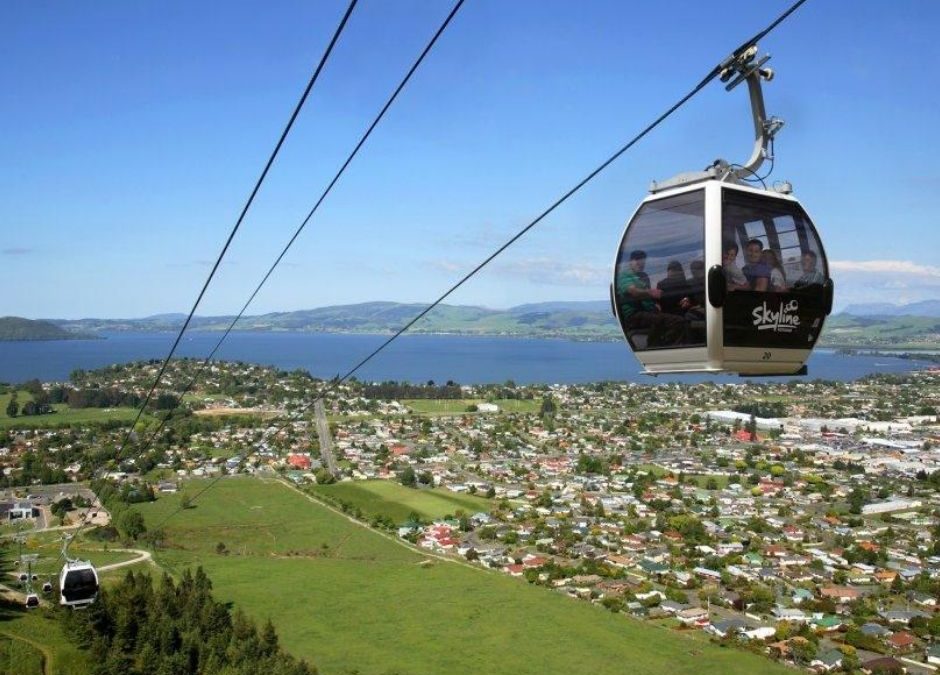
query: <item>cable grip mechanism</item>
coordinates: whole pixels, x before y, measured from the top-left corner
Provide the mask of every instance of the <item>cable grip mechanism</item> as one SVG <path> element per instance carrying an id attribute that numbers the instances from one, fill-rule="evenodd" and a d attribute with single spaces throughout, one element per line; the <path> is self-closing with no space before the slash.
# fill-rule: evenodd
<path id="1" fill-rule="evenodd" d="M 726 83 L 725 90 L 730 91 L 743 82 L 747 81 L 755 136 L 753 149 L 750 157 L 741 167 L 728 172 L 728 176 L 740 179 L 755 175 L 765 159 L 772 159 L 770 145 L 775 135 L 784 125 L 784 121 L 776 117 L 767 117 L 762 90 L 762 81 L 771 81 L 774 76 L 774 70 L 763 66 L 770 58 L 769 54 L 758 57 L 758 45 L 752 44 L 731 59 L 719 74 L 720 81 Z"/>

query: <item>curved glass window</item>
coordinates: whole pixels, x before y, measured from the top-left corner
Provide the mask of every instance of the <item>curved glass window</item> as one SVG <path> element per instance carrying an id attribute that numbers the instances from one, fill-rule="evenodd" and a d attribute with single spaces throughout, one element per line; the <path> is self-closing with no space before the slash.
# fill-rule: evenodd
<path id="1" fill-rule="evenodd" d="M 704 246 L 705 242 L 704 189 L 685 193 L 645 203 L 628 226 L 618 253 L 615 275 L 615 300 L 622 330 L 635 351 L 654 349 L 706 346 Z"/>
<path id="2" fill-rule="evenodd" d="M 818 234 L 802 207 L 795 201 L 769 195 L 758 195 L 726 188 L 722 190 L 722 261 L 729 292 L 724 307 L 724 342 L 725 346 L 771 348 L 811 348 L 819 335 L 825 315 L 825 303 L 828 266 Z M 767 359 L 773 358 L 772 351 L 766 351 Z"/>
<path id="3" fill-rule="evenodd" d="M 723 193 L 722 216 L 723 261 L 730 290 L 777 291 L 799 290 L 823 285 L 828 276 L 828 267 L 818 235 L 808 217 L 799 204 L 790 200 L 751 194 L 725 189 Z"/>

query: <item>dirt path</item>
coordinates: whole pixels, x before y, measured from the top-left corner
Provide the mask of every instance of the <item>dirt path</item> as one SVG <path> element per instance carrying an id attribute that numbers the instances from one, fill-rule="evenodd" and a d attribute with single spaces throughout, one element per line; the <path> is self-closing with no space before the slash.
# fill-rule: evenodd
<path id="1" fill-rule="evenodd" d="M 137 554 L 137 557 L 129 560 L 102 566 L 96 568 L 98 572 L 105 572 L 125 567 L 146 561 L 153 565 L 157 565 L 153 560 L 151 552 L 139 549 L 127 549 L 121 548 L 119 549 L 109 549 L 109 551 L 119 551 Z"/>
<path id="2" fill-rule="evenodd" d="M 52 653 L 47 646 L 22 636 L 12 633 L 0 629 L 0 634 L 13 640 L 17 640 L 28 644 L 40 652 L 42 659 L 42 670 L 45 675 L 52 675 L 54 671 L 52 666 L 53 662 L 53 657 Z"/>

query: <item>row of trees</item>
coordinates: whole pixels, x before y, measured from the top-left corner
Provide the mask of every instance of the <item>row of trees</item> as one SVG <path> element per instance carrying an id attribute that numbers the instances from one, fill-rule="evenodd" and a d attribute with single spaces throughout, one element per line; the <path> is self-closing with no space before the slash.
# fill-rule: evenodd
<path id="1" fill-rule="evenodd" d="M 52 412 L 52 407 L 47 403 L 38 402 L 35 400 L 28 400 L 21 405 L 19 404 L 16 391 L 11 396 L 6 407 L 6 413 L 8 417 L 15 417 L 18 415 L 29 416 L 45 414 Z"/>
<path id="2" fill-rule="evenodd" d="M 59 615 L 71 640 L 91 652 L 95 675 L 145 675 L 168 673 L 178 675 L 314 675 L 316 669 L 281 650 L 275 629 L 269 620 L 260 630 L 237 609 L 233 614 L 225 604 L 215 601 L 211 593 L 212 584 L 200 566 L 193 575 L 187 568 L 178 585 L 166 573 L 157 585 L 149 575 L 128 573 L 120 584 L 102 589 L 99 600 L 83 612 L 62 611 Z"/>
<path id="3" fill-rule="evenodd" d="M 461 387 L 452 381 L 448 381 L 445 385 L 438 386 L 431 381 L 424 385 L 417 385 L 404 382 L 387 381 L 377 384 L 364 385 L 362 395 L 368 399 L 385 400 L 412 399 L 463 399 L 463 393 Z"/>
<path id="4" fill-rule="evenodd" d="M 12 393 L 6 407 L 6 413 L 8 417 L 39 415 L 53 412 L 53 404 L 66 404 L 72 408 L 88 408 L 139 407 L 143 400 L 138 394 L 122 390 L 116 387 L 98 388 L 100 387 L 75 388 L 58 385 L 45 390 L 39 380 L 31 380 L 20 385 L 19 389 L 29 394 L 30 398 L 23 403 L 19 402 L 16 389 Z M 155 397 L 149 406 L 156 410 L 170 410 L 178 406 L 179 399 L 170 393 L 162 393 Z"/>
<path id="5" fill-rule="evenodd" d="M 101 388 L 84 388 L 76 389 L 60 386 L 51 388 L 48 393 L 52 403 L 65 403 L 72 408 L 88 408 L 139 407 L 143 401 L 142 397 L 136 393 L 125 391 L 115 387 Z M 178 406 L 179 398 L 169 393 L 161 393 L 151 400 L 150 407 L 156 410 L 170 410 Z"/>

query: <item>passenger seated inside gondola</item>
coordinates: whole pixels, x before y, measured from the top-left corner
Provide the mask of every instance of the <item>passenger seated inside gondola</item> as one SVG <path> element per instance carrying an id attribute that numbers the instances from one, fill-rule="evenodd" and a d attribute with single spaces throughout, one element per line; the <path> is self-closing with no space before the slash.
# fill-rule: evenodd
<path id="1" fill-rule="evenodd" d="M 700 318 L 704 317 L 705 296 L 705 287 L 706 283 L 705 266 L 703 260 L 694 260 L 690 264 L 691 277 L 688 282 L 687 291 L 687 295 L 679 302 L 688 319 L 691 315 L 696 318 Z"/>
<path id="2" fill-rule="evenodd" d="M 645 251 L 637 249 L 630 252 L 627 268 L 619 273 L 616 280 L 616 294 L 620 318 L 625 332 L 630 338 L 635 348 L 642 349 L 682 344 L 686 342 L 687 324 L 681 317 L 662 313 L 657 303 L 662 297 L 663 293 L 659 288 L 651 288 L 649 277 L 645 271 L 647 256 Z"/>
<path id="3" fill-rule="evenodd" d="M 817 254 L 812 251 L 805 251 L 801 258 L 801 265 L 803 273 L 793 284 L 793 289 L 800 289 L 815 285 L 823 285 L 825 282 L 825 277 L 817 268 Z"/>
<path id="4" fill-rule="evenodd" d="M 673 260 L 668 263 L 666 271 L 666 277 L 657 283 L 657 288 L 661 293 L 659 305 L 662 312 L 679 316 L 683 316 L 685 312 L 681 305 L 682 300 L 687 298 L 689 291 L 689 285 L 686 279 L 681 262 Z"/>
<path id="5" fill-rule="evenodd" d="M 724 243 L 722 256 L 723 266 L 727 284 L 727 290 L 731 291 L 738 290 L 749 290 L 750 286 L 747 279 L 741 269 L 736 263 L 739 250 L 738 246 L 733 240 L 729 240 Z"/>
<path id="6" fill-rule="evenodd" d="M 758 239 L 752 239 L 747 242 L 745 249 L 747 262 L 741 270 L 747 280 L 749 289 L 756 291 L 768 291 L 770 284 L 770 278 L 771 274 L 770 269 L 763 261 L 762 257 L 763 251 L 763 243 Z"/>
<path id="7" fill-rule="evenodd" d="M 768 290 L 775 292 L 787 292 L 787 284 L 783 268 L 775 251 L 771 249 L 765 249 L 762 253 L 762 262 L 770 269 L 770 277 Z"/>
<path id="8" fill-rule="evenodd" d="M 690 265 L 691 278 L 688 285 L 688 295 L 680 301 L 680 306 L 684 312 L 684 317 L 688 323 L 690 341 L 695 342 L 704 342 L 706 338 L 705 329 L 705 292 L 706 278 L 704 260 L 693 260 Z"/>

